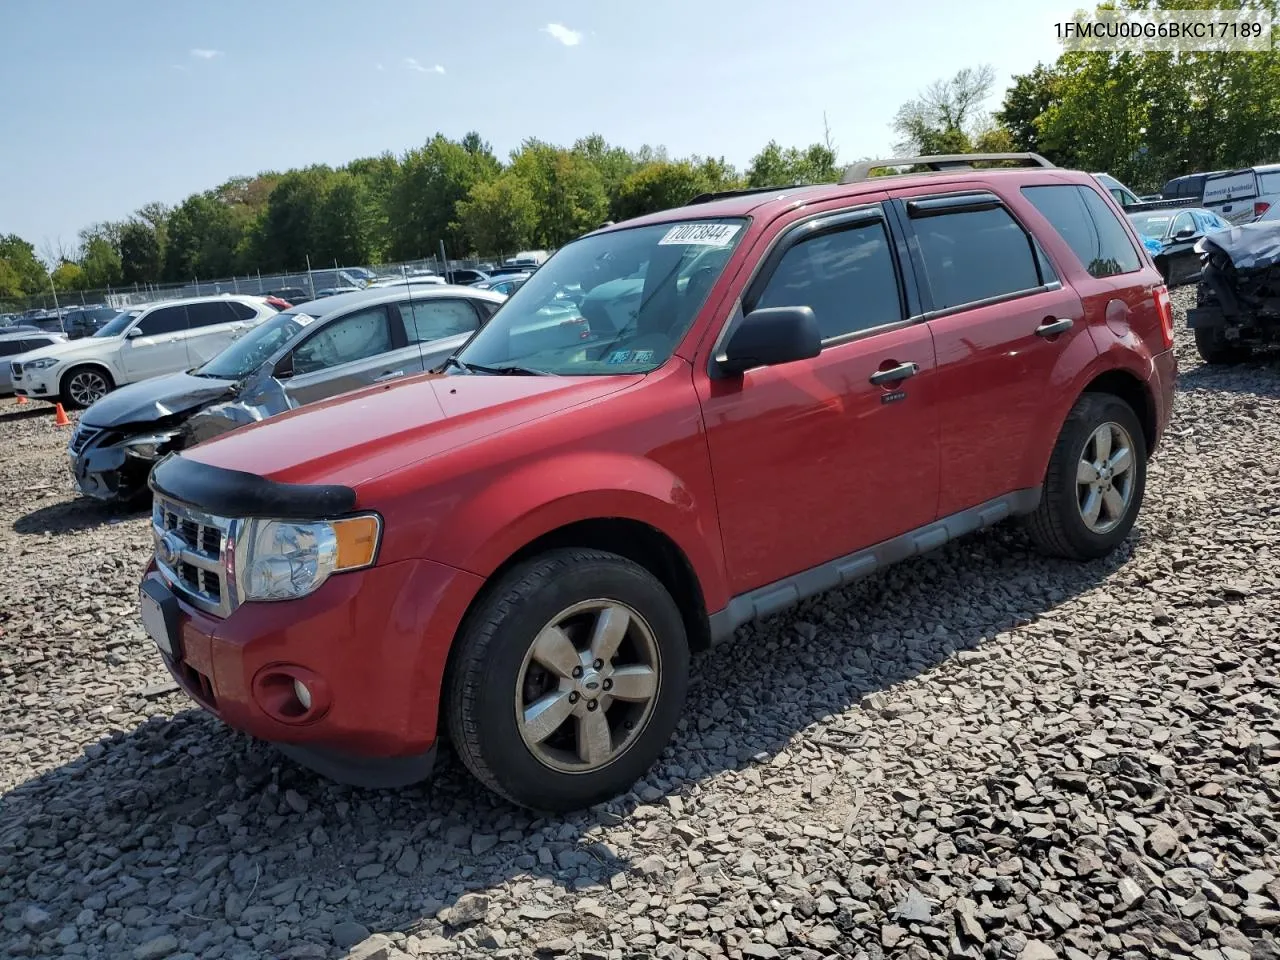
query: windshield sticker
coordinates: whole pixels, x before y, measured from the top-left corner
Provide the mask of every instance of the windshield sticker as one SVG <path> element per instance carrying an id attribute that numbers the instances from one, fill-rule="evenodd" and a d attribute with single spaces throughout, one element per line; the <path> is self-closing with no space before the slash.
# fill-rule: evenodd
<path id="1" fill-rule="evenodd" d="M 613 351 L 606 360 L 607 364 L 624 364 L 632 361 L 633 357 L 633 352 L 629 350 Z"/>
<path id="2" fill-rule="evenodd" d="M 305 314 L 291 314 L 292 319 L 301 326 L 305 327 L 315 321 L 315 318 Z"/>
<path id="3" fill-rule="evenodd" d="M 650 363 L 654 361 L 654 350 L 640 350 L 633 353 L 632 361 L 636 363 Z"/>
<path id="4" fill-rule="evenodd" d="M 704 223 L 682 224 L 671 228 L 659 242 L 659 245 L 696 245 L 719 246 L 727 245 L 740 229 L 740 225 L 734 224 Z"/>

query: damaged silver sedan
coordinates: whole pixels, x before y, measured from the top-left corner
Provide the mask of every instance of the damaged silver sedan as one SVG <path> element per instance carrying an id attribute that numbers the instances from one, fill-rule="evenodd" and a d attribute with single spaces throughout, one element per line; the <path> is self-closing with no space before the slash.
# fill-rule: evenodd
<path id="1" fill-rule="evenodd" d="M 1188 326 L 1194 331 L 1198 352 L 1207 364 L 1225 364 L 1243 362 L 1261 349 L 1280 346 L 1280 222 L 1261 220 L 1205 236 L 1195 245 L 1203 264 L 1197 290 L 1197 307 L 1188 311 Z"/>
<path id="2" fill-rule="evenodd" d="M 461 347 L 495 312 L 505 296 L 471 288 L 441 285 L 426 288 L 398 288 L 363 291 L 299 305 L 265 321 L 207 362 L 188 371 L 138 382 L 108 394 L 85 410 L 71 438 L 68 453 L 74 486 L 82 495 L 101 500 L 131 503 L 148 496 L 147 480 L 152 464 L 171 451 L 184 449 L 234 429 L 340 393 L 434 369 Z"/>

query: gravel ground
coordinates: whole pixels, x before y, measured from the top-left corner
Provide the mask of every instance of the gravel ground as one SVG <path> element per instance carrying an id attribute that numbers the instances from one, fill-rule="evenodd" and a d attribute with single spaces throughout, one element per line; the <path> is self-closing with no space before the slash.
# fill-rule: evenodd
<path id="1" fill-rule="evenodd" d="M 989 531 L 751 629 L 696 662 L 697 677 L 677 740 L 635 794 L 580 815 L 548 821 L 495 801 L 446 756 L 432 784 L 399 792 L 367 793 L 325 783 L 197 711 L 173 688 L 135 615 L 135 588 L 149 547 L 146 521 L 70 501 L 63 464 L 65 437 L 45 408 L 0 402 L 0 919 L 0 952 L 35 957 L 209 958 L 475 955 L 610 958 L 932 957 L 1071 958 L 1193 956 L 1202 960 L 1280 959 L 1280 367 L 1259 363 L 1220 372 L 1201 367 L 1184 332 L 1177 414 L 1161 458 L 1152 466 L 1145 510 L 1132 539 L 1114 558 L 1082 566 L 1039 559 L 1016 527 Z"/>

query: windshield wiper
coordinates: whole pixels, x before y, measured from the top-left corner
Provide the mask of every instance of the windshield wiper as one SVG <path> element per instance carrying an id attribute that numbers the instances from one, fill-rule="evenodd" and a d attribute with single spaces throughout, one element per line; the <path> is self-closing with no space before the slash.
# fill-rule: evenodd
<path id="1" fill-rule="evenodd" d="M 516 365 L 494 366 L 489 366 L 473 363 L 468 363 L 451 356 L 444 363 L 443 367 L 455 366 L 465 372 L 477 372 L 490 375 L 516 375 L 537 376 L 552 375 L 547 371 L 537 370 Z"/>

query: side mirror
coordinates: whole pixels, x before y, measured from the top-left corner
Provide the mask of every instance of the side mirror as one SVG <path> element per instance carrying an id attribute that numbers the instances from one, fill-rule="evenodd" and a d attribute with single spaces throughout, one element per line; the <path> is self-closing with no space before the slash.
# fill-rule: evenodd
<path id="1" fill-rule="evenodd" d="M 134 339 L 143 336 L 143 333 L 140 328 L 135 326 L 128 331 L 126 335 L 126 339 Z"/>
<path id="2" fill-rule="evenodd" d="M 1194 238 L 1197 234 L 1195 229 L 1188 227 L 1175 232 L 1174 239 L 1178 241 L 1186 241 Z"/>
<path id="3" fill-rule="evenodd" d="M 294 375 L 293 360 L 293 354 L 289 353 L 279 360 L 274 367 L 272 375 L 276 380 L 285 380 L 290 378 Z"/>
<path id="4" fill-rule="evenodd" d="M 755 367 L 778 365 L 818 356 L 821 351 L 821 336 L 813 310 L 807 306 L 785 306 L 754 310 L 743 317 L 731 334 L 717 363 L 720 370 L 728 375 L 739 375 Z"/>

